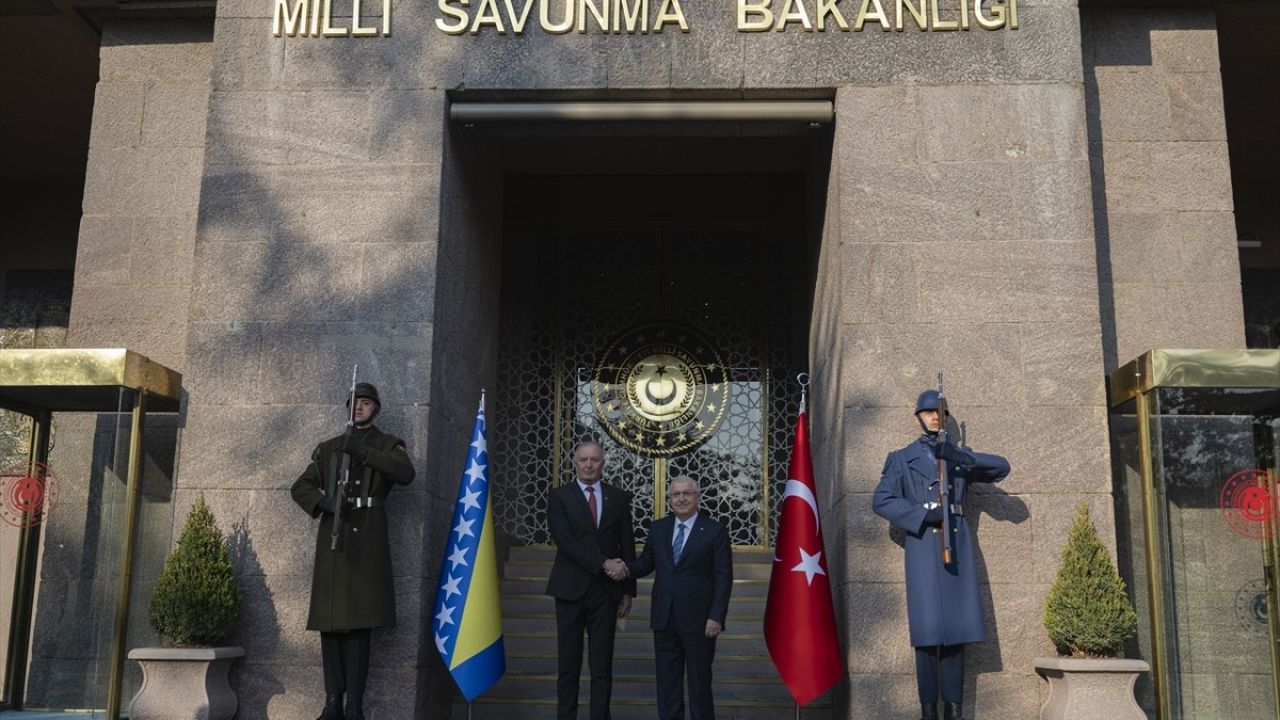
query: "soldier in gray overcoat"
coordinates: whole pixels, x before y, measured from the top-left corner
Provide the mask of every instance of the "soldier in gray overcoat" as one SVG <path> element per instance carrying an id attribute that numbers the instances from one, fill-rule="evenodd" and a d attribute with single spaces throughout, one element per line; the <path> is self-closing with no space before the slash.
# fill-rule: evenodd
<path id="1" fill-rule="evenodd" d="M 969 482 L 998 482 L 1011 471 L 1008 462 L 1000 456 L 973 452 L 949 442 L 939 445 L 934 441 L 945 420 L 939 413 L 938 390 L 927 390 L 918 397 L 915 414 L 924 434 L 906 447 L 889 453 L 872 499 L 874 512 L 905 532 L 905 569 L 910 641 L 916 650 L 917 680 L 923 720 L 937 720 L 937 702 L 941 694 L 945 720 L 962 720 L 964 644 L 985 641 L 973 538 L 962 508 Z M 946 462 L 949 469 L 953 563 L 943 565 L 940 535 L 943 516 L 937 484 L 939 460 Z"/>
<path id="2" fill-rule="evenodd" d="M 354 386 L 353 430 L 320 443 L 312 452 L 310 464 L 292 486 L 292 497 L 302 509 L 320 520 L 315 547 L 315 558 L 307 629 L 320 632 L 326 694 L 326 704 L 318 720 L 363 720 L 363 698 L 369 666 L 370 629 L 395 626 L 396 618 L 390 546 L 385 505 L 391 486 L 409 484 L 416 474 L 403 441 L 378 429 L 372 422 L 381 407 L 377 388 L 367 382 Z M 339 494 L 342 455 L 350 455 L 349 483 Z M 335 514 L 342 513 L 337 549 L 331 549 Z"/>

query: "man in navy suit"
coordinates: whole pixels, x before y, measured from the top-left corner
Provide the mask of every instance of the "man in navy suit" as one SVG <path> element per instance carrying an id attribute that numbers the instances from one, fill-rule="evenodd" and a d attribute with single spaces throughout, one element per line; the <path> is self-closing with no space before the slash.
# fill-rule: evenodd
<path id="1" fill-rule="evenodd" d="M 555 598 L 558 654 L 558 720 L 575 720 L 577 714 L 584 631 L 588 634 L 589 662 L 591 679 L 590 720 L 610 720 L 613 648 L 617 619 L 629 614 L 635 592 L 635 581 L 626 577 L 625 563 L 636 558 L 630 493 L 602 482 L 604 466 L 603 450 L 597 442 L 585 442 L 574 448 L 575 481 L 553 490 L 548 496 L 547 523 L 557 550 L 545 592 Z"/>
<path id="2" fill-rule="evenodd" d="M 692 720 L 714 720 L 715 715 L 712 694 L 712 665 L 717 637 L 723 631 L 732 584 L 732 559 L 730 542 L 724 526 L 698 510 L 700 492 L 696 481 L 686 475 L 671 480 L 668 496 L 673 513 L 653 523 L 641 556 L 626 566 L 631 577 L 640 577 L 656 571 L 652 594 L 650 625 L 654 634 L 658 715 L 661 720 L 682 720 L 684 716 L 683 677 L 687 675 L 689 700 Z"/>
<path id="3" fill-rule="evenodd" d="M 906 447 L 889 453 L 873 497 L 873 511 L 906 533 L 904 541 L 906 588 L 910 641 L 916 652 L 917 681 L 923 720 L 937 720 L 938 698 L 943 699 L 943 720 L 962 720 L 965 645 L 985 641 L 974 541 L 962 507 L 971 482 L 998 482 L 1010 473 L 1010 464 L 1001 456 L 975 452 L 948 442 L 936 442 L 946 420 L 939 411 L 939 391 L 926 389 L 917 399 L 915 415 L 923 434 Z M 943 516 L 937 484 L 939 462 L 947 462 L 952 522 L 953 563 L 943 565 L 940 538 Z"/>

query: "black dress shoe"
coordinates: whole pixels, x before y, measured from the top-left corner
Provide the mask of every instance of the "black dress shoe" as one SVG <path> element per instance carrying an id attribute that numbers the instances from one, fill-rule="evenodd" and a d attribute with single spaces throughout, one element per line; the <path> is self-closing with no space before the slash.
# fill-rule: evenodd
<path id="1" fill-rule="evenodd" d="M 936 703 L 921 703 L 921 720 L 937 720 L 938 716 Z"/>
<path id="2" fill-rule="evenodd" d="M 321 714 L 317 720 L 345 720 L 344 717 L 341 694 L 331 694 L 327 696 L 326 703 Z"/>
<path id="3" fill-rule="evenodd" d="M 963 720 L 962 715 L 962 704 L 948 701 L 943 703 L 943 720 Z"/>
<path id="4" fill-rule="evenodd" d="M 349 693 L 347 699 L 345 720 L 365 720 L 362 705 L 362 694 L 358 693 Z"/>

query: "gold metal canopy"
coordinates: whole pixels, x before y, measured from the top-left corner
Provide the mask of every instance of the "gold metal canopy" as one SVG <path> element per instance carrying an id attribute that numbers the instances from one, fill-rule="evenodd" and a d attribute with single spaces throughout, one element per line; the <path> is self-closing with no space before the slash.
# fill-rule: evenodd
<path id="1" fill-rule="evenodd" d="M 179 410 L 183 379 L 179 373 L 128 349 L 0 349 L 0 406 L 22 412 L 47 411 L 111 412 L 131 409 L 139 391 L 148 394 L 148 410 L 168 413 Z M 121 398 L 119 392 L 121 388 L 134 391 Z"/>
<path id="2" fill-rule="evenodd" d="M 1280 350 L 1272 349 L 1198 349 L 1155 349 L 1144 354 L 1112 372 L 1108 378 L 1109 406 L 1114 407 L 1142 393 L 1158 387 L 1276 388 L 1280 388 Z"/>

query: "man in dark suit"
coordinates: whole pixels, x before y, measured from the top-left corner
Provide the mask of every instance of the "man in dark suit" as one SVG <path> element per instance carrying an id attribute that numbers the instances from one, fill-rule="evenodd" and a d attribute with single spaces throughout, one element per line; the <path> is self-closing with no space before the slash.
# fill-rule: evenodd
<path id="1" fill-rule="evenodd" d="M 661 720 L 683 720 L 683 676 L 687 675 L 690 710 L 692 720 L 715 720 L 711 684 L 716 639 L 724 627 L 732 584 L 732 562 L 731 547 L 725 527 L 698 510 L 700 491 L 696 482 L 688 476 L 678 476 L 671 481 L 668 496 L 673 513 L 653 523 L 640 558 L 627 564 L 630 576 L 640 577 L 656 571 L 652 594 L 650 626 L 654 634 L 658 715 Z"/>
<path id="2" fill-rule="evenodd" d="M 590 720 L 610 720 L 613 648 L 617 619 L 629 614 L 635 592 L 635 581 L 626 577 L 625 563 L 636 558 L 630 493 L 601 482 L 604 468 L 603 450 L 597 442 L 584 442 L 574 449 L 575 480 L 549 493 L 547 515 L 549 531 L 557 549 L 546 592 L 555 598 L 558 654 L 558 719 L 575 720 L 577 713 L 584 629 L 588 635 L 591 682 Z"/>

